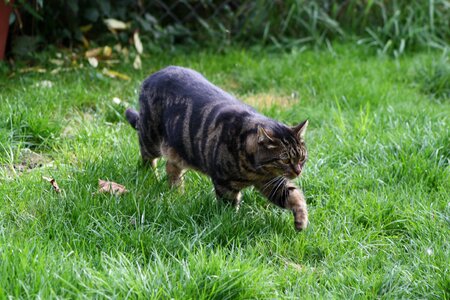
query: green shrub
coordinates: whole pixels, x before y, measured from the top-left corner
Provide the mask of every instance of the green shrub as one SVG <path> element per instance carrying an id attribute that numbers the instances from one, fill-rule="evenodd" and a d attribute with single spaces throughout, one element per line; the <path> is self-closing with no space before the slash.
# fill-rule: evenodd
<path id="1" fill-rule="evenodd" d="M 283 46 L 294 46 L 307 43 L 319 45 L 328 40 L 357 37 L 358 43 L 369 45 L 384 53 L 399 55 L 408 50 L 414 50 L 421 47 L 447 47 L 450 39 L 450 0 L 418 1 L 396 0 L 391 1 L 377 0 L 362 1 L 356 0 L 337 1 L 327 0 L 295 0 L 277 1 L 265 0 L 243 1 L 184 0 L 150 1 L 124 0 L 120 1 L 104 0 L 95 1 L 79 0 L 70 1 L 54 0 L 36 1 L 34 10 L 24 1 L 18 1 L 23 17 L 14 19 L 16 23 L 23 19 L 24 29 L 14 31 L 16 36 L 25 34 L 43 37 L 44 41 L 71 45 L 93 40 L 100 43 L 111 39 L 124 43 L 128 42 L 133 32 L 138 29 L 151 49 L 166 48 L 176 44 L 191 44 L 220 48 L 231 43 L 257 44 Z M 113 18 L 126 22 L 129 26 L 128 30 L 111 33 L 103 21 L 107 18 Z M 32 18 L 25 18 L 28 14 Z"/>

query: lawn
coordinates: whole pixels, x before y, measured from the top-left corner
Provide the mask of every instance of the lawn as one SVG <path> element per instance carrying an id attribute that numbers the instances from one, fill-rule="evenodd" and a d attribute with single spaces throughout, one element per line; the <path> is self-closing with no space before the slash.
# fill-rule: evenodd
<path id="1" fill-rule="evenodd" d="M 449 56 L 440 52 L 426 52 L 404 55 L 397 59 L 377 55 L 364 48 L 337 44 L 325 51 L 295 50 L 284 53 L 255 50 L 228 49 L 224 55 L 210 51 L 144 55 L 142 70 L 134 70 L 130 62 L 107 67 L 128 76 L 130 80 L 109 77 L 102 72 L 104 64 L 95 69 L 84 60 L 84 66 L 49 72 L 57 68 L 48 60 L 57 58 L 55 53 L 46 52 L 39 67 L 46 70 L 16 68 L 13 74 L 2 67 L 0 77 L 0 298 L 129 298 L 156 299 L 343 298 L 405 298 L 450 299 L 450 143 Z M 136 132 L 126 123 L 123 113 L 128 105 L 136 107 L 140 84 L 149 74 L 169 64 L 191 67 L 201 72 L 214 83 L 256 107 L 266 115 L 291 125 L 308 118 L 310 122 L 306 138 L 310 157 L 304 173 L 296 182 L 303 187 L 309 207 L 310 223 L 307 231 L 295 232 L 291 214 L 270 204 L 253 189 L 245 190 L 239 212 L 216 202 L 210 179 L 191 170 L 185 176 L 185 191 L 170 190 L 166 181 L 163 161 L 159 161 L 156 173 L 141 167 Z M 119 196 L 97 192 L 99 179 L 110 180 L 124 185 L 129 192 Z M 61 190 L 58 194 L 43 177 L 55 178 Z"/>

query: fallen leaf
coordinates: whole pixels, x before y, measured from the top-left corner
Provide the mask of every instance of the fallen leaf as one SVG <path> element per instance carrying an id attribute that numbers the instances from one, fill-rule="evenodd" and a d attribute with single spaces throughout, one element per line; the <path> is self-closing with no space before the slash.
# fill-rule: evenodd
<path id="1" fill-rule="evenodd" d="M 83 35 L 81 37 L 83 45 L 85 48 L 89 48 L 90 44 L 88 39 Z"/>
<path id="2" fill-rule="evenodd" d="M 88 60 L 89 64 L 93 67 L 96 68 L 98 66 L 98 62 L 97 58 L 93 57 L 89 57 Z"/>
<path id="3" fill-rule="evenodd" d="M 108 29 L 113 30 L 124 30 L 128 28 L 128 26 L 126 23 L 116 19 L 108 18 L 110 19 L 104 19 L 104 22 L 108 28 Z"/>
<path id="4" fill-rule="evenodd" d="M 107 58 L 111 56 L 112 52 L 112 48 L 108 46 L 105 46 L 103 49 L 103 57 Z"/>
<path id="5" fill-rule="evenodd" d="M 122 49 L 122 47 L 120 43 L 118 44 L 116 44 L 113 48 L 115 51 L 120 53 Z"/>
<path id="6" fill-rule="evenodd" d="M 95 57 L 101 54 L 99 53 L 102 53 L 103 49 L 104 48 L 98 47 L 98 48 L 94 48 L 86 51 L 85 53 L 85 57 L 89 58 L 91 57 Z"/>
<path id="7" fill-rule="evenodd" d="M 45 73 L 47 70 L 43 68 L 39 67 L 29 67 L 25 68 L 22 68 L 18 70 L 20 74 L 21 73 L 27 73 L 32 72 L 41 73 Z"/>
<path id="8" fill-rule="evenodd" d="M 44 81 L 37 82 L 35 85 L 36 87 L 47 88 L 52 88 L 53 86 L 53 82 L 46 80 L 42 80 Z"/>
<path id="9" fill-rule="evenodd" d="M 137 70 L 142 68 L 142 63 L 139 55 L 137 55 L 133 63 L 133 66 L 136 70 L 137 68 Z"/>
<path id="10" fill-rule="evenodd" d="M 93 27 L 93 25 L 91 24 L 87 24 L 89 25 L 82 26 L 80 27 L 80 31 L 83 33 L 89 32 Z"/>
<path id="11" fill-rule="evenodd" d="M 64 60 L 58 59 L 50 59 L 49 61 L 53 64 L 54 64 L 58 66 L 62 66 L 64 64 Z"/>
<path id="12" fill-rule="evenodd" d="M 55 179 L 43 176 L 42 178 L 47 181 L 50 182 L 50 183 L 55 191 L 58 193 L 62 192 L 61 191 L 56 181 L 55 180 Z"/>
<path id="13" fill-rule="evenodd" d="M 108 65 L 113 65 L 118 64 L 121 62 L 118 60 L 105 60 L 104 63 Z"/>
<path id="14" fill-rule="evenodd" d="M 60 71 L 61 73 L 62 68 L 58 67 L 58 68 L 52 70 L 50 73 L 54 75 L 59 73 Z"/>
<path id="15" fill-rule="evenodd" d="M 114 182 L 108 181 L 103 180 L 99 179 L 99 188 L 98 192 L 101 193 L 109 193 L 117 195 L 120 195 L 124 193 L 128 192 L 128 190 L 126 190 L 125 186 L 119 184 Z"/>
<path id="16" fill-rule="evenodd" d="M 55 74 L 57 74 L 61 72 L 68 72 L 73 70 L 73 68 L 67 68 L 69 67 L 63 68 L 58 67 L 58 68 L 53 69 L 50 73 L 54 75 Z"/>
<path id="17" fill-rule="evenodd" d="M 118 71 L 109 70 L 105 68 L 104 68 L 102 73 L 112 78 L 116 78 L 124 80 L 129 80 L 132 79 L 128 76 L 124 74 L 117 72 Z"/>
<path id="18" fill-rule="evenodd" d="M 134 44 L 136 49 L 139 55 L 143 53 L 143 46 L 141 41 L 139 35 L 138 31 L 135 31 L 133 35 Z"/>

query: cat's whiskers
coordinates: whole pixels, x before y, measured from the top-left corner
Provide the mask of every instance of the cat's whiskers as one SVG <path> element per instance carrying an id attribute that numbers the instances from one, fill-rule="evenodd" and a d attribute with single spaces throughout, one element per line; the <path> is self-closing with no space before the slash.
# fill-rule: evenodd
<path id="1" fill-rule="evenodd" d="M 262 190 L 263 192 L 268 188 L 274 183 L 279 180 L 280 180 L 281 176 L 276 176 L 278 177 L 275 177 L 270 180 L 266 183 L 264 184 Z"/>
<path id="2" fill-rule="evenodd" d="M 279 181 L 278 181 L 276 186 L 275 187 L 270 193 L 270 198 L 274 197 L 277 193 L 280 187 L 283 187 L 285 182 L 285 178 L 283 177 L 278 177 L 279 179 Z"/>

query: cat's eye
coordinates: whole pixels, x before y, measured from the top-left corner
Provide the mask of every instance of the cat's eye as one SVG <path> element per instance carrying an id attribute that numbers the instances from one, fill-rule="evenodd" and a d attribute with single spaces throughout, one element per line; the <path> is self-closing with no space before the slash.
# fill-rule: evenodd
<path id="1" fill-rule="evenodd" d="M 285 164 L 290 164 L 291 162 L 290 158 L 281 158 L 281 161 Z"/>

